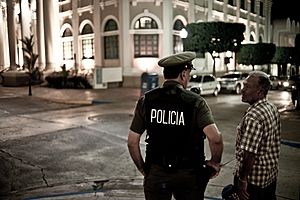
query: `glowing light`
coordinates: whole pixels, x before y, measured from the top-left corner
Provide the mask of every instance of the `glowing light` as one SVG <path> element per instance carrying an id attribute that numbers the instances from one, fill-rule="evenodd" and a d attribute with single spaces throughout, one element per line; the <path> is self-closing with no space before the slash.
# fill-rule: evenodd
<path id="1" fill-rule="evenodd" d="M 184 27 L 180 32 L 180 37 L 182 38 L 186 38 L 188 34 L 188 33 Z"/>
<path id="2" fill-rule="evenodd" d="M 157 68 L 157 63 L 158 59 L 156 58 L 138 58 L 134 60 L 134 66 L 135 66 L 141 70 L 141 71 L 146 72 L 151 72 L 156 71 L 160 68 L 158 66 Z"/>

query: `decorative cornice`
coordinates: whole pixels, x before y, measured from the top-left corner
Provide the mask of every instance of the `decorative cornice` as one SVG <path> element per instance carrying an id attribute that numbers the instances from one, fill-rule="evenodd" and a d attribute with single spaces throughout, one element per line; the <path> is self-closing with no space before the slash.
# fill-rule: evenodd
<path id="1" fill-rule="evenodd" d="M 80 17 L 83 12 L 88 12 L 93 13 L 93 5 L 89 5 L 87 6 L 78 8 L 77 11 L 79 15 Z"/>
<path id="2" fill-rule="evenodd" d="M 132 6 L 137 6 L 138 3 L 155 3 L 155 6 L 161 6 L 161 3 L 164 1 L 162 0 L 132 0 L 131 2 Z"/>
<path id="3" fill-rule="evenodd" d="M 103 9 L 104 11 L 104 7 L 107 6 L 113 6 L 117 7 L 118 3 L 117 0 L 109 0 L 107 1 L 101 1 L 99 4 L 99 5 L 102 11 Z"/>

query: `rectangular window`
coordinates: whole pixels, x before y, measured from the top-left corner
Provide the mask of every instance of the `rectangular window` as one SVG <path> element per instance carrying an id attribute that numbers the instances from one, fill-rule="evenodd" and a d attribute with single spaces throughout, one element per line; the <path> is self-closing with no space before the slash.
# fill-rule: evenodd
<path id="1" fill-rule="evenodd" d="M 263 2 L 260 2 L 260 16 L 264 16 L 264 12 L 262 11 L 264 11 Z"/>
<path id="2" fill-rule="evenodd" d="M 134 37 L 134 51 L 135 57 L 158 57 L 158 35 L 156 34 L 135 34 Z"/>
<path id="3" fill-rule="evenodd" d="M 181 37 L 177 35 L 173 35 L 173 52 L 174 54 L 177 53 L 183 52 L 183 45 Z"/>
<path id="4" fill-rule="evenodd" d="M 255 13 L 255 0 L 251 0 L 251 13 Z"/>
<path id="5" fill-rule="evenodd" d="M 245 5 L 245 0 L 240 0 L 240 8 L 244 10 L 246 10 Z"/>
<path id="6" fill-rule="evenodd" d="M 112 36 L 105 36 L 104 39 L 104 58 L 107 59 L 117 59 L 119 58 L 118 49 L 119 49 L 118 42 L 118 36 L 116 35 Z"/>
<path id="7" fill-rule="evenodd" d="M 91 37 L 91 39 L 83 39 L 82 41 L 82 45 L 83 59 L 95 58 L 94 57 L 94 41 Z"/>
<path id="8" fill-rule="evenodd" d="M 63 59 L 65 60 L 69 60 L 73 59 L 73 42 L 71 41 L 64 41 L 63 44 Z"/>

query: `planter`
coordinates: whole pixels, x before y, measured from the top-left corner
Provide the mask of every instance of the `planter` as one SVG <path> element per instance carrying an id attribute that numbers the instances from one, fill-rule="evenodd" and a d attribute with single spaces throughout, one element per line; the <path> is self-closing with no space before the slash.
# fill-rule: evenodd
<path id="1" fill-rule="evenodd" d="M 10 86 L 14 87 L 19 86 L 23 86 L 28 85 L 28 80 L 29 76 L 26 72 L 22 71 L 6 71 L 8 72 L 3 72 L 1 75 L 3 79 L 2 84 L 4 86 Z"/>

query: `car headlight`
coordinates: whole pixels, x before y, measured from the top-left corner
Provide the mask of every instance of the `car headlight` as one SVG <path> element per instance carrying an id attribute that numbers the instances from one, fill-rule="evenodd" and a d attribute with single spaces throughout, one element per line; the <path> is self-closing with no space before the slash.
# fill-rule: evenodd
<path id="1" fill-rule="evenodd" d="M 289 86 L 289 82 L 283 82 L 283 86 L 286 87 L 288 87 Z"/>

